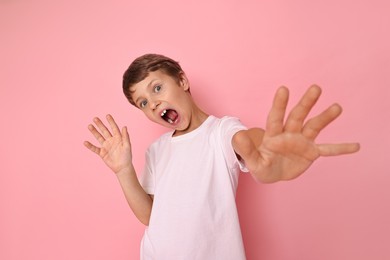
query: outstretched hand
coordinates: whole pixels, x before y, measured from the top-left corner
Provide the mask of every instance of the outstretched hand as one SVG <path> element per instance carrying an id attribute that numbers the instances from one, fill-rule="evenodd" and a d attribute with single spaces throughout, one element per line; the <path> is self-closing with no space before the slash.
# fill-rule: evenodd
<path id="1" fill-rule="evenodd" d="M 291 111 L 284 121 L 289 94 L 288 88 L 283 87 L 279 88 L 275 96 L 272 107 L 267 119 L 266 128 L 263 134 L 260 146 L 254 147 L 256 142 L 252 142 L 249 146 L 255 148 L 256 152 L 250 151 L 245 148 L 238 151 L 245 161 L 248 168 L 257 179 L 261 181 L 270 182 L 281 180 L 291 180 L 301 175 L 319 156 L 334 156 L 357 152 L 359 149 L 359 143 L 319 144 L 315 143 L 316 138 L 323 129 L 341 114 L 342 110 L 339 104 L 334 104 L 318 115 L 310 119 L 306 120 L 309 113 L 317 101 L 321 94 L 321 90 L 318 86 L 312 85 L 306 92 L 298 103 Z M 246 140 L 246 145 L 248 148 L 248 140 Z"/>
<path id="2" fill-rule="evenodd" d="M 111 132 L 103 123 L 99 118 L 94 118 L 94 122 L 98 128 L 91 124 L 87 127 L 99 143 L 100 147 L 96 146 L 89 142 L 85 140 L 84 144 L 88 149 L 100 156 L 107 166 L 115 173 L 117 173 L 124 169 L 129 168 L 132 164 L 132 160 L 131 145 L 129 136 L 126 127 L 123 127 L 121 131 L 119 129 L 115 121 L 111 115 L 107 115 L 107 120 L 111 128 Z"/>

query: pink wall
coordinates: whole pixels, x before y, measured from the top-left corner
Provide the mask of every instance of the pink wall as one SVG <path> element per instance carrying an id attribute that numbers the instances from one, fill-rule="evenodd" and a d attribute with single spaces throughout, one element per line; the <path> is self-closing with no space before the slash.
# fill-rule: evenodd
<path id="1" fill-rule="evenodd" d="M 179 60 L 191 80 L 193 95 L 206 110 L 218 116 L 227 114 L 240 117 L 247 126 L 263 126 L 275 88 L 283 84 L 291 88 L 291 98 L 294 102 L 312 82 L 322 85 L 324 92 L 315 113 L 336 101 L 343 105 L 345 114 L 320 136 L 320 141 L 361 141 L 362 149 L 359 154 L 335 158 L 323 158 L 317 161 L 307 174 L 295 181 L 268 185 L 257 184 L 248 176 L 242 176 L 238 194 L 238 201 L 248 259 L 297 260 L 390 259 L 389 243 L 390 239 L 390 177 L 388 168 L 390 140 L 389 136 L 390 86 L 390 6 L 386 0 L 355 0 L 313 1 L 309 0 L 225 1 L 90 1 L 0 0 L 0 109 L 2 117 L 0 131 L 0 260 L 45 259 L 137 259 L 139 243 L 143 230 L 127 206 L 116 179 L 100 160 L 83 147 L 83 141 L 91 138 L 86 126 L 95 115 L 114 114 L 121 125 L 128 125 L 132 138 L 136 168 L 140 170 L 143 165 L 144 151 L 148 144 L 164 130 L 150 123 L 127 103 L 121 92 L 121 76 L 131 60 L 146 52 L 162 53 Z"/>

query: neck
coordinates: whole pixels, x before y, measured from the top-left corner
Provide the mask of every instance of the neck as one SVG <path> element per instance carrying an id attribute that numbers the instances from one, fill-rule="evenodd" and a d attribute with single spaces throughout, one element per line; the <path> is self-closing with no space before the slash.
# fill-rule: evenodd
<path id="1" fill-rule="evenodd" d="M 178 131 L 176 130 L 173 135 L 173 136 L 177 136 L 185 134 L 190 132 L 196 129 L 203 124 L 203 122 L 210 116 L 202 110 L 197 106 L 194 106 L 191 115 L 191 120 L 189 125 L 188 128 L 182 131 Z"/>

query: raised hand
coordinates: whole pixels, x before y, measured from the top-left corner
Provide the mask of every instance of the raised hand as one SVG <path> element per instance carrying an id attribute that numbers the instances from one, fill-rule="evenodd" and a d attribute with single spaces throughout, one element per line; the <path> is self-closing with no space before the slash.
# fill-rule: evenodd
<path id="1" fill-rule="evenodd" d="M 306 119 L 313 106 L 314 106 L 321 94 L 321 89 L 317 86 L 313 85 L 306 92 L 298 103 L 291 111 L 285 120 L 286 109 L 288 101 L 289 93 L 288 89 L 284 87 L 279 88 L 275 96 L 272 107 L 268 116 L 265 131 L 256 131 L 256 134 L 251 134 L 250 131 L 237 138 L 238 143 L 236 151 L 243 157 L 249 170 L 259 181 L 270 182 L 293 179 L 301 175 L 319 156 L 334 156 L 357 152 L 359 149 L 359 143 L 323 144 L 316 144 L 315 140 L 321 131 L 341 114 L 342 110 L 339 104 L 334 104 L 318 115 L 310 119 Z"/>
<path id="2" fill-rule="evenodd" d="M 111 129 L 111 132 L 103 123 L 99 118 L 94 118 L 94 122 L 98 128 L 91 124 L 87 127 L 99 143 L 100 147 L 96 146 L 89 142 L 85 140 L 84 144 L 88 149 L 100 156 L 107 166 L 115 173 L 117 173 L 127 168 L 132 167 L 132 160 L 131 145 L 129 136 L 126 127 L 123 127 L 121 131 L 119 129 L 115 121 L 111 115 L 107 115 L 106 117 Z"/>

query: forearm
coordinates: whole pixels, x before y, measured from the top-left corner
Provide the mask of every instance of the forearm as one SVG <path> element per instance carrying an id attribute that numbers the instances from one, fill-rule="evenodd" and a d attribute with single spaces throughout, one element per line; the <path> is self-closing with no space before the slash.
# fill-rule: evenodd
<path id="1" fill-rule="evenodd" d="M 133 166 L 130 167 L 121 171 L 116 174 L 127 201 L 130 207 L 137 218 L 145 225 L 149 225 L 150 216 L 153 202 L 152 198 L 146 193 L 140 184 Z"/>

